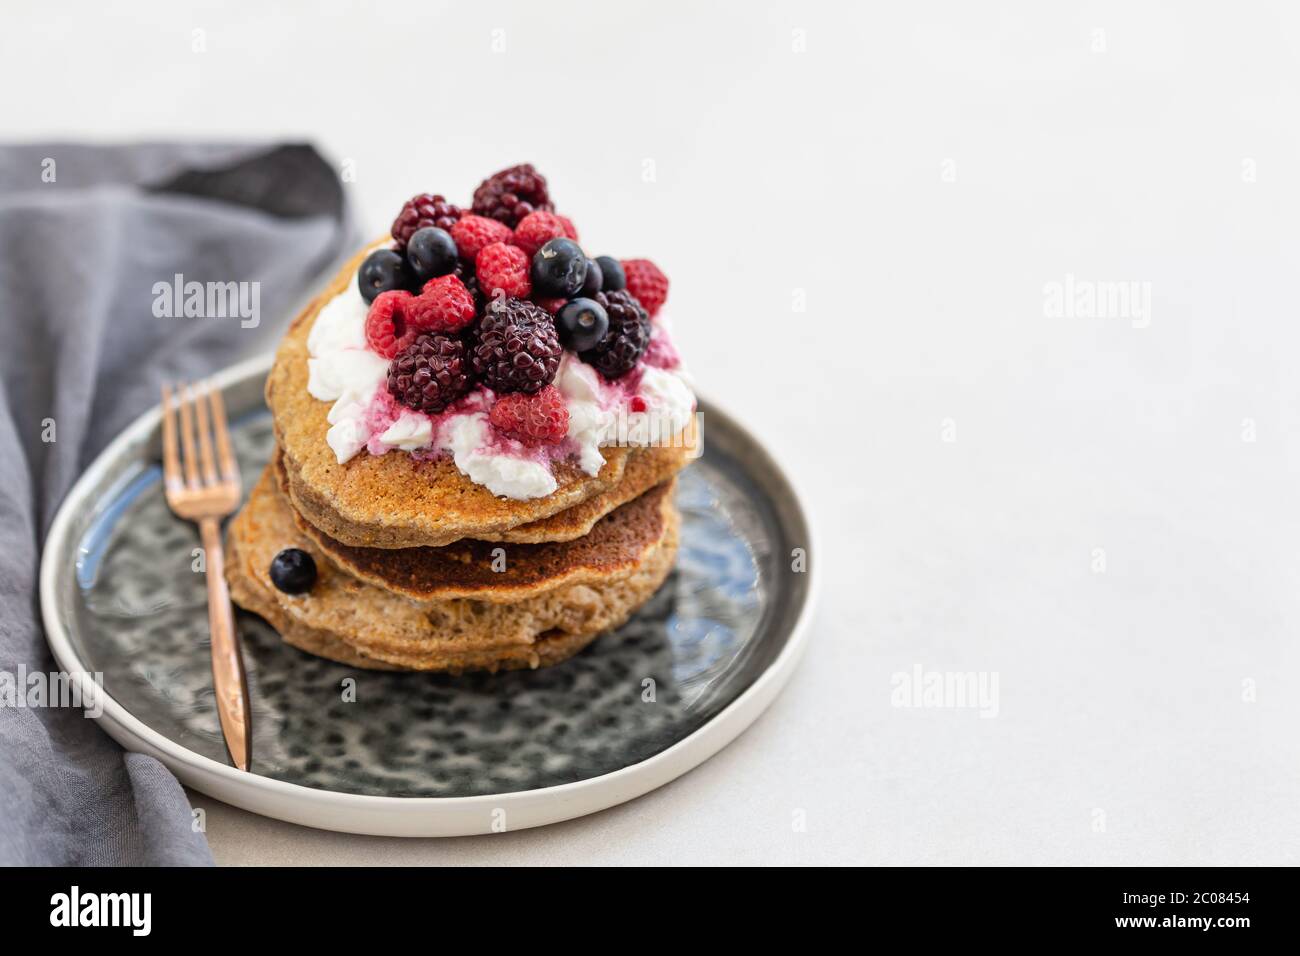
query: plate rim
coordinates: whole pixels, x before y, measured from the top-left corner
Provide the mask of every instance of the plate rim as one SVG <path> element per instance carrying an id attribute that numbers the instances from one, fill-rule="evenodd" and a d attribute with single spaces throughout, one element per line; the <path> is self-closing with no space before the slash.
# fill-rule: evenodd
<path id="1" fill-rule="evenodd" d="M 743 692 L 702 725 L 657 754 L 614 771 L 563 784 L 508 793 L 445 797 L 398 797 L 324 790 L 241 771 L 172 741 L 135 716 L 106 691 L 99 691 L 76 651 L 58 610 L 59 567 L 55 556 L 67 550 L 75 516 L 86 507 L 91 491 L 127 448 L 145 438 L 159 425 L 160 405 L 145 410 L 97 455 L 61 501 L 40 554 L 39 593 L 45 636 L 57 662 L 86 695 L 95 694 L 102 700 L 101 726 L 127 751 L 144 752 L 160 760 L 183 784 L 249 812 L 315 828 L 368 835 L 424 837 L 463 836 L 532 828 L 584 816 L 639 797 L 696 768 L 740 735 L 771 703 L 790 677 L 807 647 L 820 588 L 820 576 L 809 560 L 804 602 L 779 653 Z M 817 531 L 806 496 L 744 421 L 711 400 L 697 395 L 701 404 L 722 415 L 763 455 L 769 468 L 792 491 L 792 504 L 806 531 L 805 553 L 815 559 Z M 208 377 L 207 381 L 223 390 L 244 379 L 269 372 L 274 352 L 248 358 Z"/>

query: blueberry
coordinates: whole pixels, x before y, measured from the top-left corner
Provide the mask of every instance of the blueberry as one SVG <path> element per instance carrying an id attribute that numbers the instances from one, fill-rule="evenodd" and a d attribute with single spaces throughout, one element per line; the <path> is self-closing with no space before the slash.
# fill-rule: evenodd
<path id="1" fill-rule="evenodd" d="M 531 275 L 533 288 L 542 296 L 566 298 L 578 294 L 586 279 L 588 261 L 578 244 L 567 238 L 556 238 L 545 243 L 533 257 Z"/>
<path id="2" fill-rule="evenodd" d="M 300 594 L 309 591 L 315 583 L 317 571 L 314 559 L 306 552 L 296 548 L 289 548 L 281 551 L 274 557 L 269 571 L 272 582 L 278 589 L 287 594 Z"/>
<path id="3" fill-rule="evenodd" d="M 358 285 L 365 302 L 370 303 L 382 292 L 407 288 L 411 280 L 410 274 L 405 261 L 399 253 L 390 249 L 381 249 L 372 253 L 366 258 L 358 272 Z"/>
<path id="4" fill-rule="evenodd" d="M 586 278 L 579 292 L 580 296 L 588 298 L 594 297 L 603 287 L 603 274 L 601 266 L 593 260 L 588 259 Z"/>
<path id="5" fill-rule="evenodd" d="M 626 278 L 621 263 L 615 258 L 608 256 L 599 256 L 594 260 L 601 270 L 603 278 L 602 291 L 618 291 L 626 288 Z"/>
<path id="6" fill-rule="evenodd" d="M 562 345 L 576 352 L 592 349 L 603 340 L 608 331 L 609 319 L 605 308 L 596 300 L 589 298 L 575 298 L 561 307 L 554 320 Z"/>
<path id="7" fill-rule="evenodd" d="M 435 277 L 446 275 L 454 270 L 458 260 L 458 251 L 455 242 L 446 230 L 436 227 L 424 227 L 413 233 L 408 243 L 406 252 L 408 264 L 416 280 L 421 284 Z"/>

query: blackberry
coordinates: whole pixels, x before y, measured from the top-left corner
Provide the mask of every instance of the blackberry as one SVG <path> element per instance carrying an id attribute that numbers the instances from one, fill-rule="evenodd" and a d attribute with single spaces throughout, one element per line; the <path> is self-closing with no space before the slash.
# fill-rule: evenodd
<path id="1" fill-rule="evenodd" d="M 419 229 L 434 226 L 449 232 L 462 215 L 462 211 L 459 207 L 447 202 L 443 196 L 425 193 L 416 196 L 406 202 L 391 227 L 391 234 L 399 249 L 404 249 L 413 234 Z"/>
<path id="2" fill-rule="evenodd" d="M 545 178 L 530 164 L 521 164 L 496 173 L 481 183 L 474 192 L 472 209 L 473 213 L 502 222 L 512 228 L 529 213 L 536 211 L 553 211 Z"/>
<path id="3" fill-rule="evenodd" d="M 388 367 L 387 389 L 399 403 L 431 415 L 442 411 L 451 403 L 468 391 L 471 383 L 464 343 L 457 337 L 433 333 L 422 333 L 393 359 Z"/>
<path id="4" fill-rule="evenodd" d="M 625 290 L 597 293 L 595 299 L 604 309 L 608 317 L 608 329 L 602 341 L 594 347 L 580 353 L 580 357 L 607 378 L 616 379 L 632 369 L 645 351 L 650 341 L 651 328 L 648 315 L 637 300 Z"/>
<path id="5" fill-rule="evenodd" d="M 488 304 L 474 332 L 470 358 L 474 373 L 490 388 L 499 393 L 535 393 L 552 382 L 557 372 L 562 352 L 553 318 L 544 309 L 529 301 L 513 298 L 502 298 Z"/>

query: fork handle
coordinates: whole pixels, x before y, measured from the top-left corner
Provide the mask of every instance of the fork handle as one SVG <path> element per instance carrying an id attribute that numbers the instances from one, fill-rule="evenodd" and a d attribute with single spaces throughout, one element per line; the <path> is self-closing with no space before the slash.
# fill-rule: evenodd
<path id="1" fill-rule="evenodd" d="M 234 615 L 224 572 L 224 553 L 218 518 L 205 518 L 198 522 L 205 555 L 212 665 L 218 715 L 230 757 L 237 768 L 248 771 L 251 759 L 251 717 L 245 671 L 234 623 Z"/>

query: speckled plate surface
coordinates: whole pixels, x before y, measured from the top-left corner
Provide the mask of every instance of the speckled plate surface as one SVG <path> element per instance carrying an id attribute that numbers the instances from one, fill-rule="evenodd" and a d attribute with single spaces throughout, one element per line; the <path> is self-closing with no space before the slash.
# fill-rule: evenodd
<path id="1" fill-rule="evenodd" d="M 405 835 L 456 835 L 533 826 L 594 812 L 645 792 L 692 768 L 735 737 L 775 695 L 803 649 L 812 602 L 814 574 L 791 555 L 811 552 L 810 527 L 786 478 L 753 438 L 717 408 L 702 401 L 706 453 L 681 476 L 677 500 L 684 520 L 677 567 L 662 590 L 630 621 L 563 665 L 534 671 L 456 677 L 357 670 L 313 657 L 286 646 L 260 618 L 240 615 L 253 712 L 253 773 L 229 767 L 213 703 L 203 576 L 194 571 L 198 542 L 194 527 L 173 517 L 163 501 L 158 463 L 158 410 L 144 416 L 103 453 L 70 494 L 52 528 L 43 557 L 41 591 L 47 634 L 60 665 L 71 673 L 102 675 L 105 729 L 126 746 L 159 756 L 187 784 L 246 809 L 308 825 L 365 833 Z M 261 399 L 267 359 L 230 369 L 216 380 L 224 388 L 247 490 L 273 450 L 270 421 Z"/>

